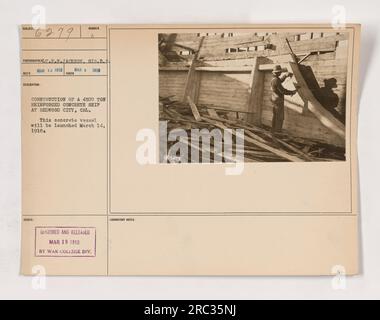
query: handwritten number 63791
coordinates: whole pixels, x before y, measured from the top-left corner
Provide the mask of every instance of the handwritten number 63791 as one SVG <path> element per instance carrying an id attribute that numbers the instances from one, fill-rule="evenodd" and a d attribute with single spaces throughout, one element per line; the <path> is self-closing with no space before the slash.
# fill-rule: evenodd
<path id="1" fill-rule="evenodd" d="M 64 39 L 68 40 L 70 37 L 74 29 L 73 27 L 66 28 L 62 27 L 60 27 L 56 30 L 52 30 L 54 29 L 50 27 L 49 28 L 43 29 L 37 29 L 35 33 L 35 37 L 38 38 L 49 38 L 49 37 L 53 38 Z"/>

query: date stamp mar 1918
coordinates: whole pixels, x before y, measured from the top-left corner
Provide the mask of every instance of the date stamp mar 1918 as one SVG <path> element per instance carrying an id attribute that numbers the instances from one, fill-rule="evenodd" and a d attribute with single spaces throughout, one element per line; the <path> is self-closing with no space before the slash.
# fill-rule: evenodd
<path id="1" fill-rule="evenodd" d="M 93 227 L 35 227 L 35 257 L 96 257 L 96 229 Z"/>

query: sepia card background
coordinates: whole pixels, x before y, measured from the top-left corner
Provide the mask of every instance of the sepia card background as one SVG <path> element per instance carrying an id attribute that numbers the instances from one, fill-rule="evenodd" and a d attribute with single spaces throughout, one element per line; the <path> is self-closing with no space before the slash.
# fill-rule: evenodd
<path id="1" fill-rule="evenodd" d="M 4 152 L 0 160 L 0 187 L 2 196 L 0 203 L 0 250 L 1 254 L 0 275 L 0 298 L 64 299 L 101 298 L 152 299 L 217 299 L 301 299 L 348 299 L 379 298 L 380 289 L 380 262 L 378 253 L 379 231 L 379 210 L 377 182 L 379 178 L 377 167 L 379 160 L 377 121 L 379 110 L 376 105 L 377 77 L 380 65 L 376 58 L 378 51 L 377 35 L 380 31 L 376 2 L 369 0 L 359 2 L 346 0 L 340 2 L 346 11 L 348 20 L 363 23 L 361 55 L 360 90 L 360 129 L 359 138 L 361 195 L 360 240 L 360 276 L 346 279 L 344 289 L 338 291 L 334 286 L 336 278 L 328 277 L 270 277 L 266 278 L 248 277 L 243 278 L 209 277 L 120 277 L 91 279 L 87 277 L 48 277 L 44 291 L 33 289 L 34 278 L 19 276 L 20 238 L 21 175 L 20 134 L 20 77 L 18 72 L 20 65 L 19 53 L 20 45 L 18 25 L 32 22 L 34 1 L 22 0 L 16 3 L 2 3 L 2 26 L 0 34 L 7 42 L 0 54 L 5 63 L 2 70 L 1 83 L 3 103 L 0 108 L 1 120 L 0 134 L 7 139 L 0 139 L 1 148 Z M 81 23 L 85 20 L 89 23 L 194 23 L 198 21 L 213 23 L 265 23 L 269 21 L 296 22 L 314 21 L 330 23 L 335 16 L 332 1 L 322 0 L 310 10 L 310 3 L 301 3 L 297 0 L 292 0 L 285 2 L 276 0 L 272 3 L 276 10 L 268 10 L 267 6 L 260 2 L 242 0 L 232 6 L 230 2 L 220 1 L 193 1 L 184 10 L 183 5 L 171 0 L 163 0 L 159 4 L 148 1 L 128 2 L 117 0 L 111 0 L 106 3 L 98 0 L 87 3 L 68 0 L 64 7 L 55 2 L 44 3 L 49 23 Z M 295 15 L 294 7 L 300 13 Z M 111 10 L 110 5 L 119 9 Z"/>
<path id="2" fill-rule="evenodd" d="M 106 41 L 85 40 L 90 45 L 106 45 L 109 60 L 108 77 L 90 80 L 74 80 L 69 77 L 57 78 L 56 82 L 40 78 L 40 87 L 23 87 L 23 203 L 22 274 L 31 274 L 35 265 L 43 265 L 48 275 L 330 275 L 336 266 L 344 266 L 346 274 L 358 274 L 356 133 L 357 85 L 348 88 L 347 111 L 348 115 L 346 147 L 348 151 L 347 161 L 334 163 L 280 163 L 246 164 L 242 175 L 227 176 L 224 169 L 232 164 L 206 165 L 198 164 L 181 166 L 156 164 L 142 166 L 136 162 L 137 132 L 145 128 L 156 130 L 158 147 L 158 100 L 157 35 L 168 30 L 175 32 L 221 29 L 246 31 L 256 29 L 264 30 L 313 28 L 324 31 L 329 26 L 253 26 L 168 26 L 164 27 L 115 25 L 100 27 L 107 30 Z M 103 104 L 98 111 L 99 119 L 109 124 L 107 130 L 84 133 L 78 130 L 64 131 L 57 130 L 41 137 L 28 133 L 32 116 L 28 110 L 28 102 L 31 96 L 98 95 L 103 92 L 108 98 L 108 104 Z M 42 257 L 35 254 L 40 244 L 35 228 L 54 227 L 89 227 L 97 229 L 96 257 Z M 347 29 L 350 33 L 349 58 L 353 62 L 348 71 L 349 83 L 357 83 L 358 72 L 359 26 L 351 25 Z M 22 48 L 54 48 L 55 44 L 42 39 L 35 42 L 28 39 L 26 30 Z M 80 30 L 89 30 L 85 24 Z M 70 40 L 64 46 L 70 49 Z M 57 159 L 48 157 L 51 152 Z"/>

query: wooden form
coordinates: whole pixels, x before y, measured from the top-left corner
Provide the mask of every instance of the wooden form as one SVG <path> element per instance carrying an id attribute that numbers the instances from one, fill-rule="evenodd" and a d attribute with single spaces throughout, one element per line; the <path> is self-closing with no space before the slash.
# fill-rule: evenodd
<path id="1" fill-rule="evenodd" d="M 271 35 L 275 49 L 262 52 L 255 52 L 255 56 L 249 52 L 236 54 L 225 53 L 220 61 L 203 49 L 209 46 L 223 46 L 227 44 L 246 45 L 263 41 L 249 35 L 246 41 L 241 41 L 244 37 L 239 36 L 226 40 L 217 35 L 210 35 L 205 38 L 180 34 L 176 41 L 186 41 L 182 45 L 193 48 L 198 41 L 198 47 L 190 62 L 185 60 L 182 64 L 174 61 L 160 67 L 160 72 L 169 72 L 165 75 L 173 80 L 164 83 L 162 94 L 166 95 L 175 94 L 182 102 L 190 105 L 189 98 L 196 105 L 200 103 L 214 109 L 218 112 L 226 111 L 225 115 L 229 120 L 244 119 L 255 125 L 270 125 L 271 117 L 270 88 L 268 86 L 268 73 L 278 64 L 282 65 L 284 70 L 294 72 L 288 63 L 291 57 L 289 48 L 281 43 L 282 39 L 275 42 L 276 35 Z M 344 53 L 347 34 L 334 34 L 316 39 L 303 36 L 301 41 L 295 36 L 287 34 L 294 54 L 312 68 L 316 79 L 322 88 L 324 79 L 335 78 L 337 85 L 335 91 L 339 99 L 338 112 L 344 108 L 345 81 L 346 63 Z M 344 125 L 338 120 L 318 102 L 310 89 L 302 83 L 303 78 L 301 73 L 293 79 L 303 88 L 295 98 L 287 98 L 288 115 L 287 119 L 292 122 L 285 123 L 285 128 L 300 137 L 316 139 L 339 146 L 344 146 Z M 336 49 L 341 47 L 343 54 L 336 59 Z M 169 73 L 178 70 L 177 74 Z M 312 132 L 307 128 L 314 128 Z M 305 51 L 309 49 L 317 51 Z"/>
<path id="2" fill-rule="evenodd" d="M 294 62 L 289 63 L 291 71 L 294 75 L 295 80 L 299 87 L 298 93 L 304 101 L 308 101 L 308 108 L 318 119 L 325 126 L 334 132 L 343 139 L 345 138 L 345 126 L 323 107 L 315 97 L 309 88 L 299 68 L 298 64 Z"/>

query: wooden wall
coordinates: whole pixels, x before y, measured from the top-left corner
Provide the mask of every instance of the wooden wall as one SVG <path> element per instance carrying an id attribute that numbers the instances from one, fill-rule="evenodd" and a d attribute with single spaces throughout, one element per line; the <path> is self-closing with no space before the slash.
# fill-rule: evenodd
<path id="1" fill-rule="evenodd" d="M 250 79 L 250 72 L 238 73 L 210 72 L 202 72 L 198 101 L 199 104 L 212 105 L 233 110 L 247 111 L 248 90 Z"/>
<path id="2" fill-rule="evenodd" d="M 174 96 L 173 100 L 174 99 L 181 100 L 183 96 L 186 82 L 187 71 L 160 71 L 159 76 L 159 96 L 164 97 Z"/>
<path id="3" fill-rule="evenodd" d="M 248 89 L 250 81 L 250 72 L 217 72 L 197 71 L 200 75 L 199 91 L 195 100 L 196 103 L 206 105 L 211 105 L 235 111 L 248 111 L 247 101 L 249 93 Z M 186 81 L 187 71 L 178 71 L 161 70 L 159 78 L 159 95 L 162 97 L 167 97 L 172 96 L 173 100 L 181 101 L 183 98 L 185 85 Z"/>

